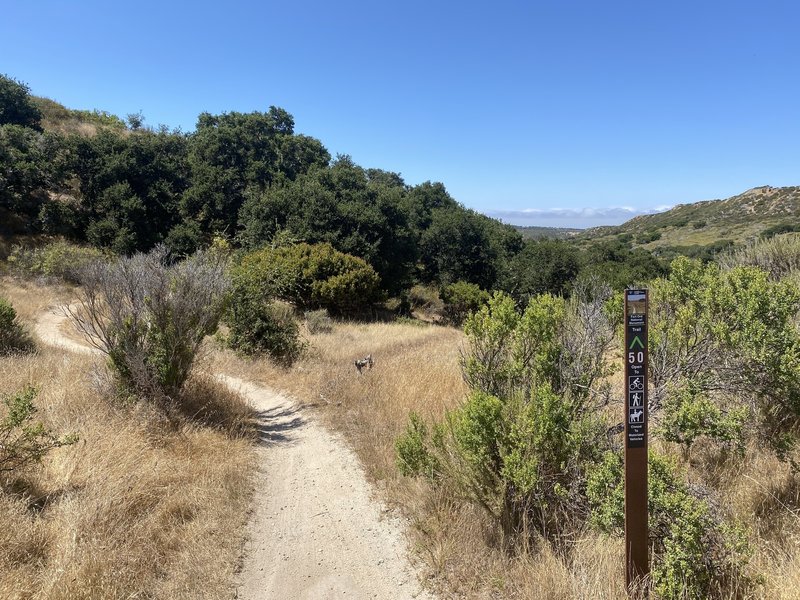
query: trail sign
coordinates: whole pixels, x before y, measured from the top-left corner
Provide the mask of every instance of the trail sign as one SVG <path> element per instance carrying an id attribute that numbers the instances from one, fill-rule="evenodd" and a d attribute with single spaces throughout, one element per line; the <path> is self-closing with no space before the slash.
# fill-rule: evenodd
<path id="1" fill-rule="evenodd" d="M 626 582 L 629 590 L 633 583 L 649 574 L 648 547 L 648 505 L 647 492 L 648 486 L 647 457 L 648 395 L 647 377 L 648 367 L 648 335 L 647 328 L 648 294 L 646 289 L 625 290 L 625 407 L 624 411 L 625 459 L 625 535 L 626 557 Z"/>

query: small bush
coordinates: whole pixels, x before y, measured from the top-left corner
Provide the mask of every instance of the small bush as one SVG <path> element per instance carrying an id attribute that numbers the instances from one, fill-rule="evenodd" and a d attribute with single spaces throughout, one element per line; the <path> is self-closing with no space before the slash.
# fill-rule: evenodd
<path id="1" fill-rule="evenodd" d="M 641 233 L 636 236 L 636 242 L 640 244 L 645 244 L 659 240 L 662 236 L 661 232 L 654 230 L 650 231 L 646 231 Z"/>
<path id="2" fill-rule="evenodd" d="M 33 403 L 38 391 L 32 387 L 28 387 L 20 392 L 7 396 L 3 400 L 5 413 L 0 423 L 0 472 L 6 472 L 18 470 L 30 463 L 39 461 L 50 449 L 73 443 L 78 440 L 75 435 L 58 438 L 40 422 L 34 422 L 34 416 L 37 409 Z"/>
<path id="3" fill-rule="evenodd" d="M 308 330 L 310 334 L 325 333 L 331 333 L 333 330 L 333 322 L 328 313 L 328 311 L 324 309 L 313 311 L 307 311 L 305 314 L 305 319 Z"/>
<path id="4" fill-rule="evenodd" d="M 749 550 L 740 529 L 713 512 L 707 501 L 694 490 L 683 483 L 673 462 L 651 452 L 649 458 L 648 497 L 649 527 L 653 553 L 652 581 L 659 598 L 666 600 L 703 599 L 717 596 L 720 591 L 736 581 L 739 588 L 746 588 L 750 583 L 744 572 L 749 558 Z M 590 523 L 603 532 L 621 536 L 624 530 L 624 498 L 623 463 L 620 454 L 608 452 L 601 463 L 590 473 L 587 485 L 587 495 L 592 509 Z"/>
<path id="5" fill-rule="evenodd" d="M 15 247 L 8 259 L 13 271 L 23 276 L 36 277 L 57 278 L 73 283 L 79 283 L 81 270 L 91 262 L 103 259 L 105 254 L 97 248 L 80 246 L 64 241 L 57 241 L 38 248 Z"/>
<path id="6" fill-rule="evenodd" d="M 27 353 L 35 350 L 35 344 L 23 325 L 18 321 L 16 312 L 12 305 L 5 298 L 0 297 L 0 355 L 8 354 L 16 352 Z"/>
<path id="7" fill-rule="evenodd" d="M 228 343 L 231 348 L 248 355 L 265 353 L 278 362 L 287 366 L 293 364 L 304 352 L 306 345 L 300 336 L 299 328 L 291 308 L 286 305 L 263 299 L 248 301 L 234 293 L 226 321 L 230 329 Z"/>
<path id="8" fill-rule="evenodd" d="M 499 293 L 466 320 L 465 329 L 468 345 L 462 355 L 463 376 L 473 390 L 461 407 L 448 413 L 444 422 L 435 426 L 431 434 L 417 415 L 411 415 L 407 430 L 396 442 L 398 468 L 405 474 L 426 476 L 457 497 L 465 498 L 485 510 L 508 538 L 540 536 L 560 545 L 586 513 L 584 486 L 588 469 L 599 459 L 603 448 L 608 446 L 607 429 L 596 411 L 596 400 L 605 397 L 603 378 L 609 373 L 604 358 L 612 340 L 613 326 L 605 308 L 610 290 L 597 288 L 592 291 L 581 289 L 568 301 L 547 294 L 533 298 L 523 313 L 519 313 L 512 298 Z"/>
<path id="9" fill-rule="evenodd" d="M 490 300 L 490 294 L 475 284 L 462 281 L 443 286 L 440 292 L 441 299 L 444 303 L 444 308 L 445 314 L 449 322 L 455 325 L 460 326 L 468 316 L 478 310 Z"/>
<path id="10" fill-rule="evenodd" d="M 742 455 L 745 445 L 744 426 L 749 416 L 748 406 L 734 406 L 725 411 L 699 390 L 689 384 L 672 392 L 666 398 L 663 405 L 663 415 L 658 432 L 665 440 L 681 444 L 686 455 L 696 439 L 702 436 L 713 439 L 724 447 L 735 450 Z"/>
<path id="11" fill-rule="evenodd" d="M 291 365 L 304 351 L 305 345 L 300 336 L 299 328 L 291 308 L 274 300 L 272 286 L 263 279 L 264 273 L 250 271 L 241 267 L 234 269 L 227 310 L 224 319 L 230 330 L 226 341 L 229 347 L 247 355 L 265 353 L 282 364 Z"/>
<path id="12" fill-rule="evenodd" d="M 397 465 L 401 474 L 408 476 L 416 476 L 421 475 L 432 479 L 438 470 L 438 466 L 435 457 L 426 446 L 428 442 L 428 430 L 426 424 L 417 413 L 413 412 L 409 416 L 409 422 L 405 432 L 396 440 L 395 447 L 397 455 Z"/>
<path id="13" fill-rule="evenodd" d="M 800 231 L 800 224 L 794 223 L 782 223 L 769 227 L 762 231 L 759 237 L 762 239 L 769 239 L 778 235 Z"/>
<path id="14" fill-rule="evenodd" d="M 181 263 L 166 265 L 167 251 L 162 245 L 147 254 L 138 254 L 109 263 L 96 260 L 81 271 L 82 297 L 79 308 L 69 311 L 78 327 L 97 348 L 107 355 L 114 372 L 124 387 L 137 394 L 157 399 L 168 397 L 175 399 L 187 378 L 205 336 L 215 331 L 224 308 L 225 293 L 228 287 L 224 263 L 217 253 L 199 253 Z"/>
<path id="15" fill-rule="evenodd" d="M 424 285 L 416 284 L 408 292 L 408 300 L 411 311 L 418 311 L 427 315 L 435 320 L 444 318 L 444 304 L 440 296 L 438 288 L 432 285 Z"/>
<path id="16" fill-rule="evenodd" d="M 681 258 L 673 260 L 670 278 L 651 282 L 650 341 L 651 405 L 655 411 L 667 407 L 666 431 L 672 440 L 689 445 L 698 434 L 706 435 L 725 445 L 741 446 L 743 430 L 739 423 L 749 414 L 749 433 L 759 433 L 783 459 L 792 459 L 789 453 L 797 444 L 797 425 L 800 421 L 800 337 L 794 321 L 800 307 L 800 290 L 788 280 L 772 281 L 765 270 L 741 265 L 724 271 L 717 265 Z M 699 420 L 700 411 L 706 416 Z"/>

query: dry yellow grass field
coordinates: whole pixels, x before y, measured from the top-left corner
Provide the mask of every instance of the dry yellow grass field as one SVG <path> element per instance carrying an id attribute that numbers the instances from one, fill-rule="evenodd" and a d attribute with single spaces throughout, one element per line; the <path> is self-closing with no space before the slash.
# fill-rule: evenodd
<path id="1" fill-rule="evenodd" d="M 176 415 L 170 420 L 144 406 L 131 406 L 110 400 L 101 359 L 42 347 L 37 355 L 0 358 L 0 394 L 10 394 L 30 384 L 39 389 L 37 418 L 59 435 L 78 433 L 80 442 L 51 451 L 41 465 L 9 476 L 5 493 L 0 494 L 0 599 L 146 598 L 231 598 L 252 491 L 251 476 L 254 471 L 254 450 L 242 422 L 250 411 L 240 398 L 196 377 L 186 391 L 196 404 L 186 410 L 203 418 Z M 70 298 L 69 289 L 57 290 L 3 280 L 0 294 L 11 300 L 23 321 L 29 321 L 55 301 Z"/>
<path id="2" fill-rule="evenodd" d="M 459 369 L 459 351 L 464 340 L 462 332 L 453 328 L 405 322 L 369 324 L 337 323 L 332 334 L 305 334 L 310 343 L 308 354 L 291 368 L 283 368 L 261 359 L 244 360 L 227 351 L 217 352 L 215 368 L 277 387 L 316 409 L 355 448 L 369 476 L 392 506 L 399 507 L 408 519 L 419 566 L 425 571 L 432 585 L 443 598 L 515 598 L 519 597 L 609 599 L 626 598 L 623 580 L 614 573 L 622 562 L 623 543 L 590 535 L 576 541 L 570 564 L 543 546 L 513 557 L 501 549 L 493 527 L 478 510 L 431 488 L 427 483 L 400 476 L 396 468 L 394 442 L 406 427 L 409 411 L 415 411 L 429 421 L 437 420 L 463 400 L 467 390 Z M 370 353 L 375 360 L 375 367 L 359 376 L 352 362 Z"/>
<path id="3" fill-rule="evenodd" d="M 410 411 L 415 411 L 431 422 L 463 401 L 466 392 L 458 362 L 463 333 L 453 328 L 405 323 L 368 324 L 337 323 L 332 333 L 307 335 L 310 345 L 308 354 L 291 368 L 282 368 L 264 360 L 244 360 L 227 351 L 216 352 L 215 367 L 280 388 L 313 408 L 355 448 L 368 474 L 389 503 L 401 509 L 411 523 L 410 531 L 419 566 L 424 569 L 432 585 L 445 598 L 626 599 L 623 570 L 624 550 L 622 540 L 585 531 L 574 540 L 569 556 L 556 555 L 545 543 L 513 555 L 502 549 L 495 529 L 477 509 L 420 481 L 399 476 L 395 463 L 394 439 L 404 430 Z M 699 444 L 686 462 L 677 447 L 656 441 L 655 448 L 680 460 L 690 482 L 707 484 L 721 491 L 719 501 L 747 526 L 752 547 L 751 574 L 763 580 L 763 585 L 745 592 L 731 588 L 728 598 L 800 599 L 800 515 L 800 485 L 788 466 L 761 449 L 750 447 L 745 461 L 722 462 L 717 454 Z M 374 368 L 358 376 L 352 361 L 369 353 L 375 360 Z M 615 386 L 622 390 L 621 369 L 615 376 Z M 621 403 L 610 411 L 622 412 Z"/>
<path id="4" fill-rule="evenodd" d="M 0 501 L 0 598 L 127 598 L 134 589 L 145 598 L 229 598 L 252 491 L 253 448 L 241 435 L 246 418 L 237 399 L 196 377 L 187 394 L 196 401 L 179 427 L 167 426 L 159 415 L 109 402 L 93 359 L 44 348 L 38 356 L 0 359 L 0 393 L 10 393 L 31 382 L 39 388 L 40 417 L 59 434 L 77 432 L 82 438 L 77 445 L 54 450 L 39 468 L 26 473 Z M 622 542 L 586 531 L 576 536 L 568 556 L 557 555 L 544 543 L 512 555 L 503 549 L 495 528 L 477 509 L 420 481 L 400 476 L 396 468 L 394 443 L 413 410 L 432 422 L 462 401 L 467 391 L 457 362 L 464 335 L 456 329 L 409 322 L 368 324 L 336 323 L 332 333 L 305 334 L 310 346 L 305 356 L 289 369 L 264 359 L 248 360 L 215 347 L 203 369 L 221 371 L 286 391 L 319 415 L 355 449 L 380 494 L 407 517 L 417 563 L 443 598 L 625 599 Z M 726 461 L 699 443 L 685 461 L 677 449 L 659 441 L 654 446 L 680 460 L 690 481 L 718 489 L 718 502 L 746 524 L 753 551 L 751 573 L 764 581 L 758 589 L 743 594 L 731 589 L 730 598 L 800 599 L 800 484 L 788 467 L 760 448 L 748 447 L 746 461 Z M 73 291 L 4 281 L 0 293 L 13 302 L 23 320 L 30 321 L 53 303 L 73 298 Z M 359 376 L 352 361 L 371 353 L 375 367 Z"/>

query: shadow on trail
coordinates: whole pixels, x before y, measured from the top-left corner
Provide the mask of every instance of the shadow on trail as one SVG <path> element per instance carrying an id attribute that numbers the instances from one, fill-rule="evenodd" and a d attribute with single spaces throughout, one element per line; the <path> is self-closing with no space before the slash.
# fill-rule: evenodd
<path id="1" fill-rule="evenodd" d="M 299 415 L 300 407 L 290 407 L 282 406 L 271 409 L 260 411 L 256 413 L 258 438 L 261 445 L 270 445 L 278 443 L 291 443 L 295 440 L 292 432 L 305 425 L 306 421 L 303 417 Z"/>

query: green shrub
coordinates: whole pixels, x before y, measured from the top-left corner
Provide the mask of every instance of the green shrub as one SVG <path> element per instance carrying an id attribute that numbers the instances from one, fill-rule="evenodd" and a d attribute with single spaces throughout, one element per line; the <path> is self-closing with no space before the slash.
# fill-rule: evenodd
<path id="1" fill-rule="evenodd" d="M 685 485 L 673 461 L 651 452 L 649 457 L 648 498 L 649 526 L 652 551 L 652 575 L 653 587 L 659 597 L 665 600 L 704 599 L 717 596 L 720 591 L 735 581 L 741 590 L 751 584 L 744 572 L 750 553 L 740 528 L 734 523 L 726 522 L 718 512 L 712 511 L 707 501 L 700 496 L 700 491 Z M 602 461 L 589 475 L 586 491 L 591 509 L 590 524 L 606 533 L 621 536 L 624 530 L 624 489 L 623 462 L 619 453 L 607 452 Z"/>
<path id="2" fill-rule="evenodd" d="M 702 229 L 707 226 L 707 222 L 704 220 L 700 220 L 693 222 L 692 227 L 696 230 Z"/>
<path id="3" fill-rule="evenodd" d="M 22 324 L 18 321 L 16 312 L 12 305 L 5 299 L 0 296 L 0 355 L 8 354 L 18 352 L 27 353 L 35 350 L 35 344 L 33 340 Z"/>
<path id="4" fill-rule="evenodd" d="M 608 290 L 597 291 L 590 302 L 582 291 L 569 301 L 546 294 L 532 299 L 524 312 L 519 314 L 512 299 L 500 293 L 465 321 L 468 344 L 461 361 L 465 379 L 473 390 L 461 407 L 448 413 L 444 422 L 434 426 L 432 435 L 416 414 L 411 416 L 406 432 L 397 442 L 398 465 L 403 473 L 429 477 L 438 485 L 486 510 L 507 536 L 540 535 L 559 544 L 585 513 L 586 501 L 583 489 L 589 467 L 601 457 L 602 449 L 608 446 L 607 429 L 587 399 L 604 395 L 601 375 L 608 372 L 604 357 L 613 337 L 613 324 L 604 316 Z"/>
<path id="5" fill-rule="evenodd" d="M 688 225 L 689 223 L 689 218 L 687 217 L 683 217 L 674 221 L 671 225 L 675 228 L 682 228 Z"/>
<path id="6" fill-rule="evenodd" d="M 800 231 L 800 225 L 796 223 L 780 223 L 778 224 L 764 229 L 759 236 L 762 239 L 769 239 L 782 234 Z"/>
<path id="7" fill-rule="evenodd" d="M 61 240 L 37 248 L 15 247 L 8 259 L 13 271 L 21 275 L 37 277 L 56 278 L 73 283 L 79 283 L 81 269 L 93 261 L 103 259 L 106 255 L 98 249 L 90 247 L 80 246 Z"/>
<path id="8" fill-rule="evenodd" d="M 409 422 L 405 431 L 396 441 L 395 445 L 397 457 L 397 465 L 401 474 L 408 476 L 423 476 L 434 479 L 438 470 L 437 462 L 434 455 L 428 450 L 427 445 L 429 440 L 428 429 L 425 423 L 417 413 L 413 412 L 409 416 Z"/>
<path id="9" fill-rule="evenodd" d="M 671 439 L 686 444 L 702 433 L 728 445 L 741 446 L 744 431 L 739 425 L 750 404 L 755 409 L 752 413 L 754 426 L 782 457 L 789 458 L 788 452 L 796 444 L 795 427 L 800 421 L 800 335 L 794 323 L 800 304 L 800 290 L 788 281 L 771 281 L 768 272 L 752 267 L 735 267 L 725 272 L 716 265 L 680 258 L 673 261 L 670 278 L 652 283 L 649 339 L 652 383 L 651 403 L 654 407 L 667 406 L 666 422 Z M 710 416 L 701 423 L 693 415 L 700 409 Z M 679 390 L 692 390 L 689 395 L 681 396 Z"/>
<path id="10" fill-rule="evenodd" d="M 470 314 L 480 309 L 490 298 L 490 294 L 475 284 L 461 281 L 441 287 L 440 295 L 444 305 L 445 314 L 449 322 L 455 325 L 461 325 Z"/>
<path id="11" fill-rule="evenodd" d="M 658 432 L 665 440 L 683 445 L 686 455 L 697 438 L 703 436 L 713 439 L 725 447 L 734 449 L 741 454 L 745 451 L 744 426 L 749 417 L 748 406 L 734 406 L 725 411 L 700 390 L 688 383 L 682 388 L 678 389 L 667 395 L 663 405 L 663 415 Z"/>
<path id="12" fill-rule="evenodd" d="M 653 230 L 647 231 L 641 233 L 636 236 L 636 242 L 640 244 L 645 244 L 659 240 L 662 236 L 661 232 Z"/>
<path id="13" fill-rule="evenodd" d="M 324 309 L 313 311 L 307 311 L 305 314 L 305 319 L 308 330 L 311 334 L 324 333 L 331 333 L 333 330 L 333 322 L 329 315 L 328 311 Z"/>
<path id="14" fill-rule="evenodd" d="M 288 366 L 301 356 L 305 348 L 305 344 L 301 338 L 297 322 L 290 307 L 261 297 L 251 297 L 247 298 L 234 288 L 226 318 L 230 331 L 227 342 L 231 348 L 248 355 L 266 353 L 275 360 Z"/>
<path id="15" fill-rule="evenodd" d="M 72 435 L 61 438 L 57 437 L 40 422 L 33 421 L 37 409 L 33 403 L 38 391 L 32 387 L 28 387 L 18 393 L 7 396 L 3 399 L 5 413 L 0 421 L 0 473 L 18 470 L 31 462 L 37 462 L 51 449 L 76 442 L 77 436 Z"/>
<path id="16" fill-rule="evenodd" d="M 227 343 L 231 348 L 248 355 L 265 353 L 278 361 L 288 365 L 294 362 L 302 353 L 304 345 L 300 337 L 299 328 L 292 311 L 287 305 L 276 303 L 273 297 L 274 289 L 269 282 L 263 279 L 264 273 L 245 269 L 241 265 L 233 270 L 231 287 L 224 319 L 229 328 Z"/>
<path id="17" fill-rule="evenodd" d="M 253 284 L 263 288 L 270 295 L 291 303 L 299 308 L 310 310 L 324 308 L 333 314 L 353 314 L 366 310 L 382 298 L 379 278 L 374 269 L 362 259 L 337 251 L 329 244 L 302 244 L 264 249 L 245 255 L 235 270 L 235 277 L 252 279 Z"/>

